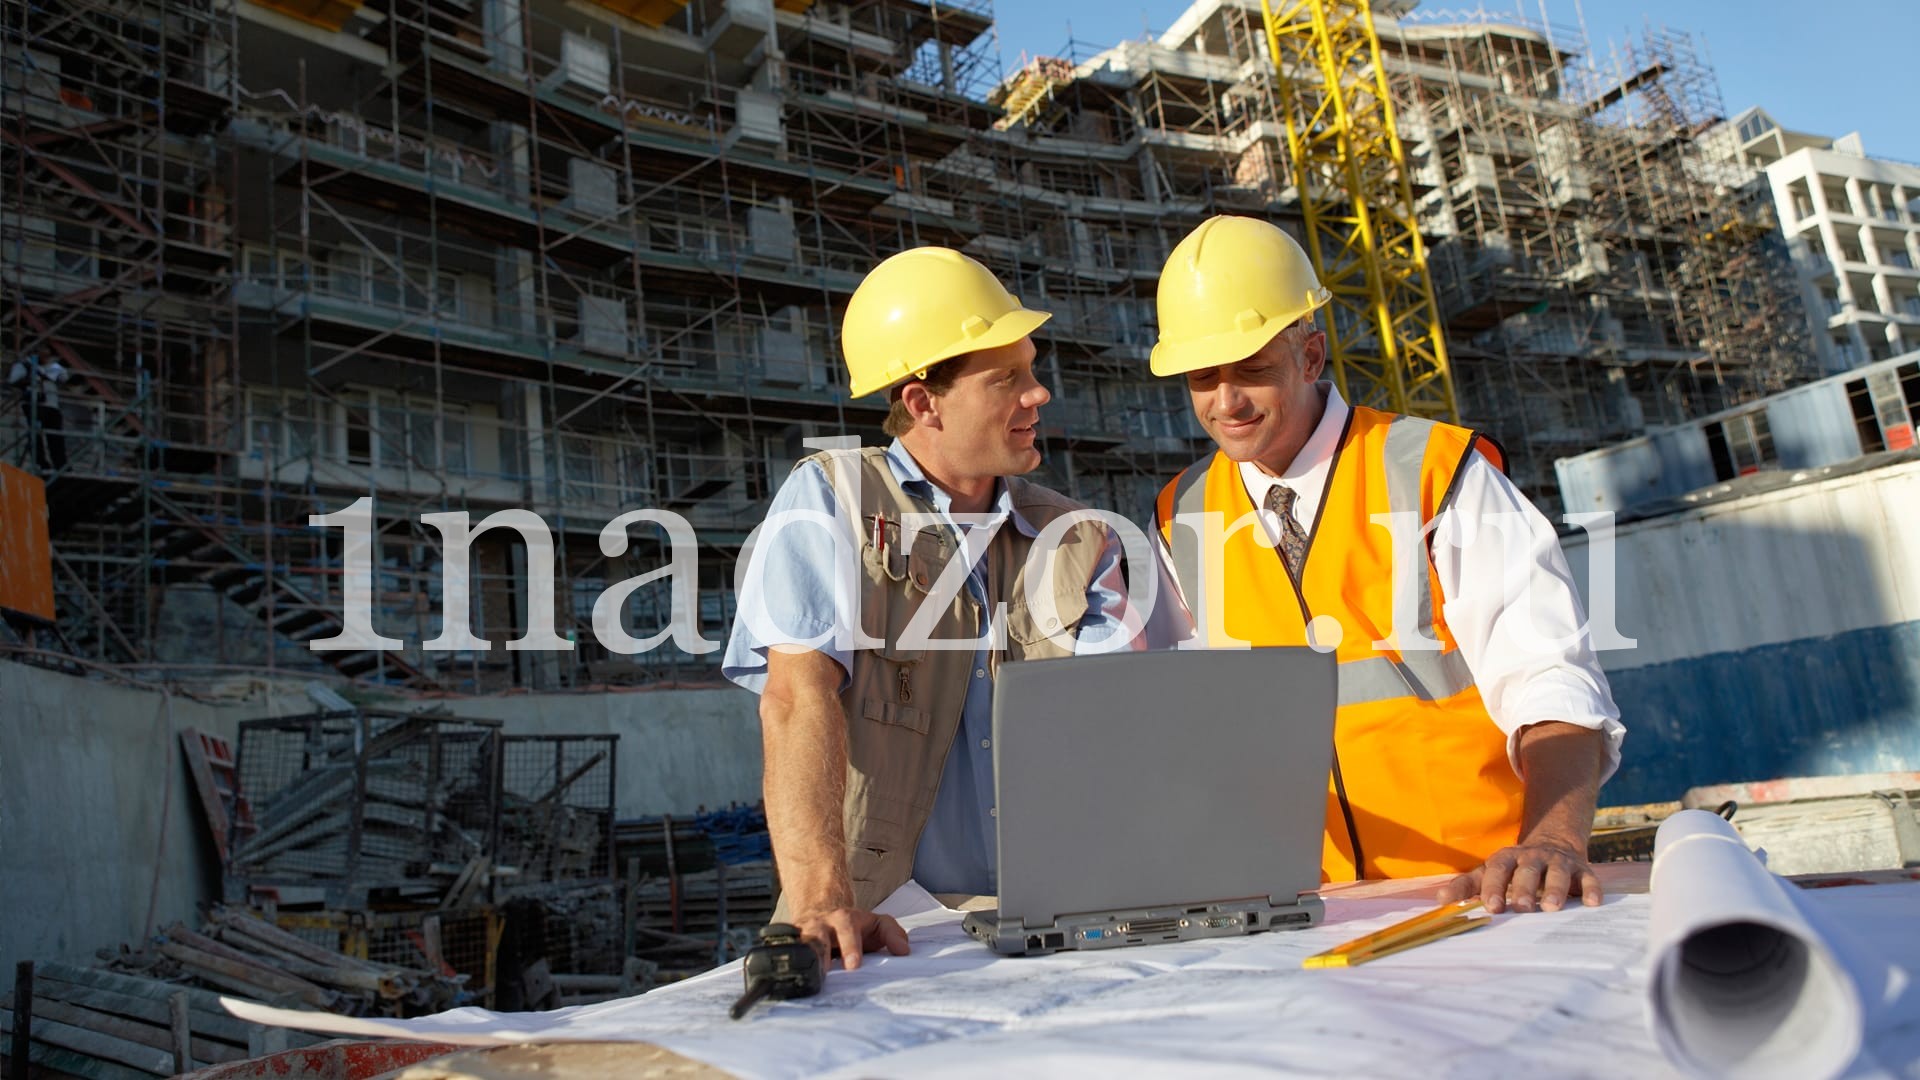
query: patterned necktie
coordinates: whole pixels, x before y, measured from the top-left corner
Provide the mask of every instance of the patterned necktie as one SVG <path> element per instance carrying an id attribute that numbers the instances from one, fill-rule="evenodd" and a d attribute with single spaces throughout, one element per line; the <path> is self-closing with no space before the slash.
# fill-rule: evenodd
<path id="1" fill-rule="evenodd" d="M 1298 494 L 1286 485 L 1274 484 L 1268 491 L 1264 501 L 1263 510 L 1278 516 L 1280 534 L 1278 548 L 1291 576 L 1298 582 L 1307 552 L 1308 538 L 1292 511 Z"/>

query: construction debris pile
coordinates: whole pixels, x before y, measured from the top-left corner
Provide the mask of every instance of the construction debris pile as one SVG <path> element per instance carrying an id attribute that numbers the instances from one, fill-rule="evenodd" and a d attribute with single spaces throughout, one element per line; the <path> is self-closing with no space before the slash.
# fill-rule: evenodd
<path id="1" fill-rule="evenodd" d="M 168 974 L 188 974 L 246 994 L 282 996 L 301 1006 L 364 1013 L 446 1008 L 457 1000 L 506 1001 L 526 1009 L 558 1005 L 554 984 L 585 977 L 592 991 L 633 992 L 650 986 L 645 966 L 629 971 L 627 888 L 613 875 L 615 735 L 504 735 L 498 721 L 359 708 L 322 694 L 319 713 L 242 722 L 238 746 L 192 730 L 181 739 L 223 867 L 226 902 L 203 935 L 176 926 L 155 946 Z"/>
<path id="2" fill-rule="evenodd" d="M 54 963 L 30 965 L 15 994 L 0 999 L 0 1029 L 11 1035 L 26 1025 L 32 1062 L 57 1073 L 111 1080 L 137 1075 L 171 1076 L 197 1067 L 246 1060 L 271 1051 L 321 1042 L 325 1038 L 277 1029 L 270 1031 L 237 1020 L 218 1003 L 221 996 L 235 996 L 268 1004 L 361 1016 L 407 1017 L 434 1013 L 480 1000 L 483 991 L 442 959 L 437 923 L 413 937 L 417 966 L 373 961 L 321 946 L 243 909 L 220 906 L 211 911 L 200 932 L 176 922 L 138 950 L 102 951 L 103 970 Z"/>
<path id="3" fill-rule="evenodd" d="M 304 1046 L 323 1041 L 325 1037 L 279 1029 L 269 1031 L 236 1019 L 220 1005 L 217 993 L 139 975 L 53 963 L 32 964 L 29 976 L 16 981 L 16 993 L 0 997 L 0 1031 L 7 1032 L 7 1046 L 24 1025 L 30 1030 L 30 1061 L 49 1075 L 128 1078 L 145 1075 L 172 1076 L 199 1066 L 243 1061 L 274 1049 Z"/>
<path id="4" fill-rule="evenodd" d="M 467 976 L 453 972 L 438 955 L 438 943 L 422 938 L 417 955 L 424 968 L 373 962 L 317 945 L 250 912 L 223 906 L 212 910 L 202 933 L 175 922 L 145 951 L 116 957 L 112 965 L 119 970 L 135 970 L 171 981 L 187 977 L 206 987 L 262 1000 L 350 1015 L 411 1016 L 439 1012 L 474 999 Z"/>

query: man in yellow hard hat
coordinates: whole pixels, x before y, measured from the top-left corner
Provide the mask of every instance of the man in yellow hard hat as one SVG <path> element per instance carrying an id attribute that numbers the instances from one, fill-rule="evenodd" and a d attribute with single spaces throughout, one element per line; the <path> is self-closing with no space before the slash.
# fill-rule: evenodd
<path id="1" fill-rule="evenodd" d="M 1203 640 L 1208 646 L 1311 644 L 1339 655 L 1339 702 L 1322 871 L 1329 881 L 1455 873 L 1446 897 L 1480 896 L 1490 910 L 1543 908 L 1558 910 L 1573 893 L 1596 905 L 1601 891 L 1585 856 L 1598 787 L 1617 766 L 1623 727 L 1587 637 L 1579 599 L 1552 527 L 1504 475 L 1500 449 L 1472 429 L 1348 404 L 1327 376 L 1327 343 L 1314 314 L 1331 299 L 1299 244 L 1271 222 L 1216 216 L 1185 237 L 1171 253 L 1158 285 L 1159 340 L 1150 357 L 1155 375 L 1184 377 L 1196 415 L 1219 449 L 1165 484 L 1155 508 L 1160 541 Z"/>
<path id="2" fill-rule="evenodd" d="M 1036 424 L 1050 393 L 1035 376 L 1032 332 L 1050 316 L 1024 308 L 984 266 L 953 250 L 927 247 L 896 254 L 869 272 L 847 305 L 841 337 L 853 396 L 888 393 L 891 446 L 821 452 L 801 461 L 779 491 L 747 554 L 723 673 L 761 696 L 767 818 L 783 890 L 778 915 L 824 952 L 837 948 L 849 969 L 874 948 L 904 954 L 908 941 L 897 922 L 872 910 L 911 878 L 936 895 L 996 893 L 991 728 L 992 680 L 999 663 L 1169 642 L 1186 628 L 1180 605 L 1129 602 L 1117 533 L 1080 504 L 1019 477 L 1040 465 Z M 1159 582 L 1158 563 L 1144 544 L 1134 565 Z"/>

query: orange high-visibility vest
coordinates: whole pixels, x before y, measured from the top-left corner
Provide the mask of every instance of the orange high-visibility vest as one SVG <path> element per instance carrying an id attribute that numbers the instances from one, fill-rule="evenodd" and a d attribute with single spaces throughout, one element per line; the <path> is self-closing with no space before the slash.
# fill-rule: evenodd
<path id="1" fill-rule="evenodd" d="M 1401 601 L 1422 639 L 1439 642 L 1439 650 L 1417 648 L 1415 638 L 1395 639 L 1395 530 L 1372 515 L 1415 512 L 1423 529 L 1450 503 L 1454 480 L 1476 448 L 1498 467 L 1504 462 L 1494 444 L 1461 427 L 1355 406 L 1339 441 L 1298 583 L 1291 578 L 1277 548 L 1269 545 L 1236 464 L 1219 452 L 1186 469 L 1160 492 L 1155 515 L 1203 640 L 1214 645 L 1309 645 L 1309 622 L 1323 646 L 1332 634 L 1327 619 L 1338 620 L 1339 697 L 1322 871 L 1327 880 L 1407 877 L 1469 870 L 1518 838 L 1524 788 L 1506 756 L 1507 737 L 1493 723 L 1444 618 L 1425 533 L 1400 530 L 1413 567 Z M 1196 528 L 1217 512 L 1211 542 Z"/>

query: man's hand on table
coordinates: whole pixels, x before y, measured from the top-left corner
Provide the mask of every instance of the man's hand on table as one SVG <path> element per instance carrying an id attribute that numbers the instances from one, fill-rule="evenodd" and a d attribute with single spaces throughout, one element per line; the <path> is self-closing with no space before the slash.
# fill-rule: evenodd
<path id="1" fill-rule="evenodd" d="M 1479 896 L 1487 911 L 1497 913 L 1507 910 L 1509 898 L 1514 912 L 1562 910 L 1570 896 L 1577 895 L 1586 906 L 1598 906 L 1604 897 L 1599 879 L 1587 861 L 1584 844 L 1575 844 L 1561 837 L 1534 837 L 1496 852 L 1481 866 L 1458 876 L 1441 888 L 1438 899 L 1443 903 Z"/>
<path id="2" fill-rule="evenodd" d="M 856 970 L 861 964 L 863 954 L 884 949 L 893 955 L 902 956 L 909 954 L 908 934 L 893 917 L 850 907 L 838 907 L 796 916 L 789 921 L 800 931 L 800 936 L 820 954 L 824 968 L 829 968 L 832 955 L 838 951 L 846 970 Z"/>
<path id="3" fill-rule="evenodd" d="M 1606 756 L 1605 740 L 1598 730 L 1557 721 L 1544 721 L 1524 727 L 1517 737 L 1519 771 L 1526 787 L 1519 844 L 1498 850 L 1479 867 L 1452 879 L 1438 894 L 1443 903 L 1479 896 L 1486 910 L 1497 914 L 1511 907 L 1518 912 L 1562 910 L 1571 895 L 1578 895 L 1588 907 L 1602 903 L 1602 885 L 1587 860 L 1587 842 L 1593 825 L 1595 800 Z"/>

